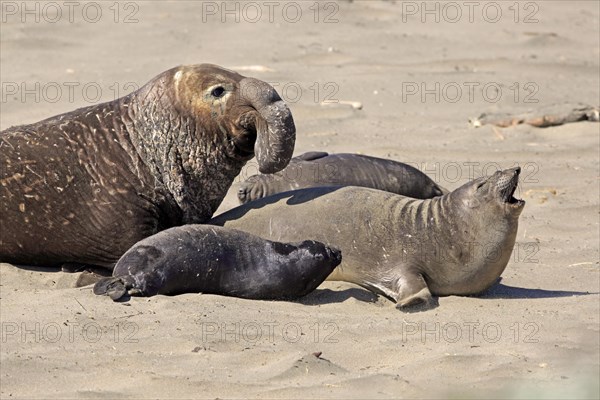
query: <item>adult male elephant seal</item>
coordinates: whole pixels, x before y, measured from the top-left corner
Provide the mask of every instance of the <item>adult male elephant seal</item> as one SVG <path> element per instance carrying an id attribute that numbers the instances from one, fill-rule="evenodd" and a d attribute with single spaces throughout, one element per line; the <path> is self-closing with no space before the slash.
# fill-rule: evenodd
<path id="1" fill-rule="evenodd" d="M 292 156 L 295 139 L 295 127 L 290 111 L 273 88 L 266 83 L 214 65 L 202 64 L 177 67 L 162 73 L 135 92 L 113 101 L 83 108 L 29 125 L 13 127 L 0 133 L 1 189 L 0 218 L 2 222 L 0 241 L 0 261 L 21 264 L 50 266 L 70 263 L 102 266 L 111 269 L 122 254 L 137 241 L 174 225 L 208 222 L 244 164 L 256 154 L 260 172 L 271 173 L 284 169 Z"/>
<path id="2" fill-rule="evenodd" d="M 93 291 L 97 294 L 108 294 L 115 301 L 128 294 L 133 295 L 150 296 L 158 294 L 208 293 L 255 299 L 287 299 L 299 297 L 309 293 L 322 283 L 341 261 L 340 250 L 332 249 L 319 242 L 311 241 L 289 244 L 269 241 L 247 233 L 221 227 L 205 225 L 184 225 L 166 230 L 138 242 L 121 257 L 113 271 L 113 278 L 105 278 L 96 283 Z"/>
<path id="3" fill-rule="evenodd" d="M 510 258 L 517 232 L 518 218 L 526 202 L 512 197 L 517 186 L 520 167 L 496 172 L 492 177 L 476 179 L 445 195 L 431 199 L 419 200 L 378 190 L 356 187 L 302 189 L 275 195 L 240 206 L 216 217 L 210 223 L 241 230 L 272 240 L 290 241 L 302 238 L 317 240 L 340 249 L 343 255 L 342 263 L 328 279 L 352 282 L 393 299 L 402 307 L 424 302 L 432 303 L 432 295 L 466 295 L 477 294 L 492 285 L 504 270 Z"/>
<path id="4" fill-rule="evenodd" d="M 439 186 L 426 175 L 414 167 L 397 161 L 356 154 L 329 154 L 325 152 L 308 152 L 292 159 L 287 167 L 278 173 L 269 175 L 253 175 L 240 185 L 238 191 L 238 198 L 241 204 L 274 194 L 302 188 L 328 186 L 358 186 L 378 189 L 419 199 L 425 199 L 443 195 L 448 191 Z"/>

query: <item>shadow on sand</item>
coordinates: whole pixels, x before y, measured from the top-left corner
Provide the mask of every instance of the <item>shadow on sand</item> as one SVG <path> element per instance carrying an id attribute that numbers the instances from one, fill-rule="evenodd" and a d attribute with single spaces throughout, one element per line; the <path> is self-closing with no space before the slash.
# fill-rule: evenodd
<path id="1" fill-rule="evenodd" d="M 352 298 L 361 302 L 370 303 L 377 303 L 379 296 L 376 294 L 361 288 L 350 288 L 342 290 L 318 289 L 298 300 L 299 303 L 306 305 L 316 305 L 334 303 L 341 303 Z"/>
<path id="2" fill-rule="evenodd" d="M 497 283 L 483 293 L 475 297 L 486 299 L 529 299 L 552 298 L 568 297 L 595 294 L 590 292 L 568 291 L 537 289 L 508 286 L 500 283 Z"/>
<path id="3" fill-rule="evenodd" d="M 472 297 L 484 299 L 531 299 L 554 298 L 578 296 L 597 294 L 588 292 L 552 290 L 525 288 L 509 286 L 501 283 L 497 283 L 481 294 Z M 305 305 L 317 305 L 333 303 L 341 303 L 352 298 L 358 301 L 368 303 L 378 303 L 379 295 L 358 287 L 341 290 L 317 289 L 310 294 L 296 301 Z M 436 296 L 433 303 L 424 309 L 436 308 L 438 304 Z M 423 311 L 423 307 L 415 307 L 413 311 Z M 413 312 L 412 308 L 404 309 L 407 312 Z M 381 297 L 386 298 L 386 296 Z"/>

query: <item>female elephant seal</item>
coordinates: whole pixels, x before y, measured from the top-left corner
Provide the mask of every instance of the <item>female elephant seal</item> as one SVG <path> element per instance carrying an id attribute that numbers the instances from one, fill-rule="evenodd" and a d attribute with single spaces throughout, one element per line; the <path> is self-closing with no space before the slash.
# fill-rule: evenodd
<path id="1" fill-rule="evenodd" d="M 203 64 L 177 67 L 160 74 L 138 90 L 117 100 L 80 109 L 29 125 L 13 127 L 0 133 L 0 161 L 2 166 L 0 178 L 0 217 L 3 227 L 0 233 L 0 261 L 21 264 L 50 266 L 68 263 L 96 265 L 111 269 L 122 254 L 136 242 L 161 230 L 181 224 L 207 222 L 218 207 L 234 178 L 249 159 L 256 155 L 261 172 L 272 173 L 284 168 L 292 156 L 295 139 L 295 127 L 290 111 L 273 88 L 266 83 L 214 65 Z"/>
<path id="2" fill-rule="evenodd" d="M 308 152 L 292 159 L 287 167 L 278 173 L 270 175 L 253 175 L 240 185 L 238 191 L 238 198 L 241 204 L 274 194 L 302 188 L 329 186 L 358 186 L 378 189 L 419 199 L 425 199 L 443 195 L 448 191 L 439 186 L 426 175 L 414 167 L 397 161 L 356 154 L 329 154 L 325 152 Z"/>
<path id="3" fill-rule="evenodd" d="M 95 294 L 108 294 L 115 301 L 128 294 L 146 296 L 161 294 L 195 293 L 199 292 L 255 299 L 285 299 L 299 297 L 309 293 L 322 283 L 341 261 L 340 250 L 332 249 L 319 242 L 311 241 L 289 244 L 269 241 L 250 234 L 231 229 L 205 225 L 186 225 L 166 230 L 138 242 L 121 257 L 113 271 L 113 277 L 100 280 L 94 287 Z"/>
<path id="4" fill-rule="evenodd" d="M 343 262 L 328 279 L 352 282 L 393 299 L 402 307 L 422 302 L 430 303 L 432 295 L 467 295 L 480 293 L 494 283 L 504 270 L 509 260 L 516 238 L 519 216 L 525 203 L 512 197 L 517 186 L 520 167 L 496 172 L 492 177 L 476 179 L 445 195 L 431 199 L 419 200 L 378 190 L 356 187 L 304 189 L 275 195 L 240 206 L 214 218 L 210 223 L 241 230 L 269 239 L 286 241 L 308 238 L 321 241 L 341 249 L 343 256 Z"/>

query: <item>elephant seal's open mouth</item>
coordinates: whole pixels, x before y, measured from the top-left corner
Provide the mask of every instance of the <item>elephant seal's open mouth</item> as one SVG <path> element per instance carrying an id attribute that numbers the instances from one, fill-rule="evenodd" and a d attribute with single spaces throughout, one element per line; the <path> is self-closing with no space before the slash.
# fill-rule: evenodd
<path id="1" fill-rule="evenodd" d="M 507 203 L 516 207 L 521 207 L 526 203 L 522 200 L 518 199 L 513 196 L 517 188 L 521 169 L 520 167 L 515 167 L 515 168 L 508 170 L 502 172 L 502 176 L 498 179 L 497 185 L 503 202 Z"/>

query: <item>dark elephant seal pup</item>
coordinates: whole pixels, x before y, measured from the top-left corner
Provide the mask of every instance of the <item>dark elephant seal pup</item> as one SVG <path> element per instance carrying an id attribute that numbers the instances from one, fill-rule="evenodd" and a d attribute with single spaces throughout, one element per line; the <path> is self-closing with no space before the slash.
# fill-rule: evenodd
<path id="1" fill-rule="evenodd" d="M 100 280 L 94 287 L 95 294 L 107 294 L 115 301 L 126 295 L 152 296 L 157 294 L 210 293 L 253 299 L 287 299 L 299 297 L 309 293 L 322 283 L 341 261 L 341 252 L 311 240 L 292 244 L 269 241 L 241 231 L 206 225 L 186 225 L 166 230 L 138 242 L 121 257 L 113 271 L 113 277 Z"/>
<path id="2" fill-rule="evenodd" d="M 343 262 L 328 279 L 352 282 L 394 299 L 401 308 L 421 302 L 431 303 L 433 296 L 477 294 L 492 285 L 503 272 L 510 258 L 516 237 L 519 217 L 525 203 L 512 197 L 518 183 L 520 167 L 496 172 L 492 177 L 476 179 L 445 195 L 431 199 L 419 200 L 378 190 L 357 187 L 313 188 L 283 193 L 245 204 L 216 217 L 209 223 L 242 230 L 272 240 L 290 241 L 305 238 L 321 241 L 342 250 Z"/>
<path id="3" fill-rule="evenodd" d="M 426 175 L 414 167 L 397 161 L 356 154 L 329 154 L 325 152 L 308 152 L 292 159 L 287 167 L 278 173 L 269 175 L 253 175 L 240 185 L 238 191 L 238 198 L 241 204 L 274 194 L 302 188 L 328 186 L 357 186 L 373 188 L 420 199 L 430 198 L 443 195 L 448 192 L 438 185 Z"/>
<path id="4" fill-rule="evenodd" d="M 290 111 L 272 87 L 266 83 L 214 65 L 203 64 L 177 67 L 161 73 L 137 91 L 113 101 L 80 109 L 32 124 L 13 127 L 0 133 L 0 261 L 21 264 L 52 266 L 68 263 L 95 265 L 111 269 L 122 254 L 136 242 L 161 230 L 186 223 L 202 223 L 208 221 L 245 163 L 256 154 L 260 171 L 268 173 L 284 169 L 292 156 L 295 138 L 295 127 Z"/>

